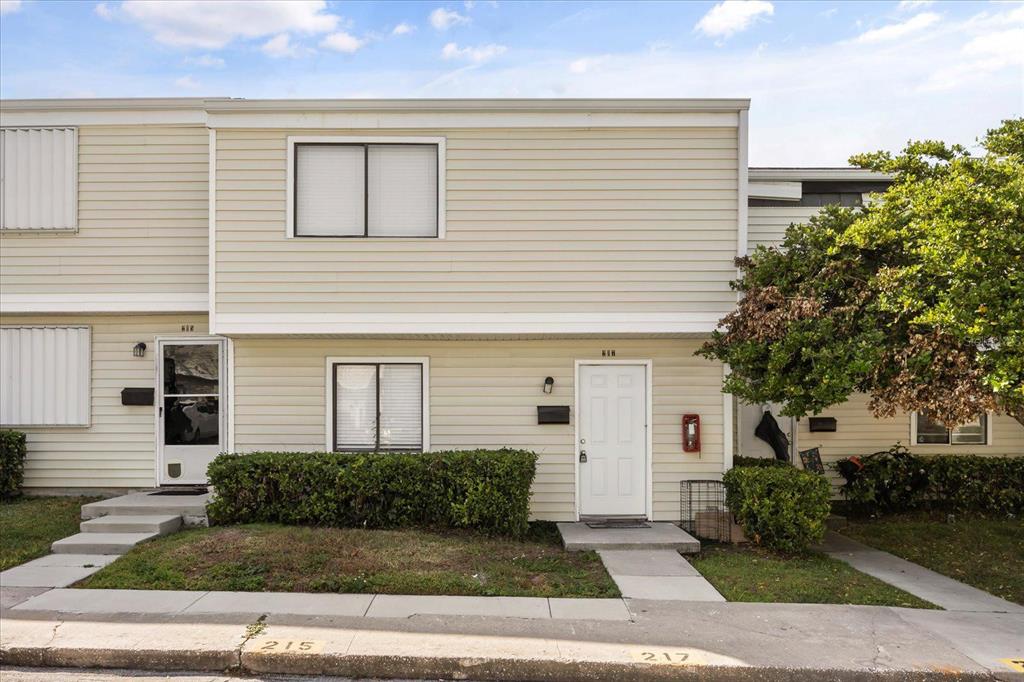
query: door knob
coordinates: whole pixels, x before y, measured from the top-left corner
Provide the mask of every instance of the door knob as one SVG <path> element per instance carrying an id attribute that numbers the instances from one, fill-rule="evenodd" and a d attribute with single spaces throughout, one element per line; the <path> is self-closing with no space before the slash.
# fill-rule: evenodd
<path id="1" fill-rule="evenodd" d="M 579 460 L 582 464 L 587 462 L 587 455 L 585 450 L 581 450 L 579 456 Z"/>

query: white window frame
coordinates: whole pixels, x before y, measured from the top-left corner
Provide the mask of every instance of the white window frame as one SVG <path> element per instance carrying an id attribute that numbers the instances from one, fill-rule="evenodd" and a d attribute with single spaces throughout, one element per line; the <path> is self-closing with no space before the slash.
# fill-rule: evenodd
<path id="1" fill-rule="evenodd" d="M 990 411 L 985 412 L 985 443 L 952 443 L 952 429 L 947 429 L 950 435 L 949 442 L 943 443 L 917 443 L 918 431 L 918 413 L 915 411 L 910 414 L 910 446 L 923 448 L 935 446 L 936 447 L 988 447 L 993 445 L 993 428 L 994 414 Z"/>
<path id="2" fill-rule="evenodd" d="M 367 240 L 409 240 L 444 239 L 446 232 L 446 137 L 382 136 L 312 136 L 287 136 L 287 186 L 286 209 L 286 239 L 300 238 L 304 240 L 340 239 L 345 237 L 325 235 L 296 236 L 295 213 L 295 162 L 296 144 L 428 144 L 437 146 L 437 235 L 428 237 L 409 237 L 363 236 L 357 238 Z"/>
<path id="3" fill-rule="evenodd" d="M 430 423 L 429 378 L 430 374 L 429 357 L 380 356 L 364 357 L 340 356 L 327 356 L 325 360 L 325 391 L 324 395 L 325 415 L 325 451 L 330 452 L 335 451 L 334 432 L 336 406 L 334 402 L 334 376 L 333 367 L 337 364 L 420 364 L 422 368 L 421 384 L 422 422 L 422 452 L 428 452 L 430 448 Z"/>
<path id="4" fill-rule="evenodd" d="M 72 142 L 73 152 L 72 169 L 70 181 L 71 185 L 71 202 L 73 206 L 73 225 L 69 227 L 33 227 L 29 228 L 0 226 L 0 234 L 76 234 L 79 230 L 79 163 L 80 159 L 79 138 L 79 127 L 69 125 L 10 125 L 0 127 L 0 130 L 70 130 L 72 134 Z M 6 182 L 2 161 L 0 159 L 0 197 L 4 193 Z"/>

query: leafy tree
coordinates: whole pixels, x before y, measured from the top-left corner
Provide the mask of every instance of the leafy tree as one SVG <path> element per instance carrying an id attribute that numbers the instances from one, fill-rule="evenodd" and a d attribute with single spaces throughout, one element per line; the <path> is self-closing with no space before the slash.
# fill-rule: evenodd
<path id="1" fill-rule="evenodd" d="M 799 416 L 817 413 L 859 392 L 870 394 L 870 407 L 877 417 L 892 416 L 898 410 L 927 410 L 949 426 L 966 423 L 988 408 L 1005 413 L 1024 423 L 1024 119 L 1014 119 L 989 132 L 981 142 L 985 154 L 972 156 L 965 147 L 932 141 L 912 142 L 900 153 L 877 152 L 852 157 L 852 164 L 893 176 L 889 189 L 862 208 L 828 207 L 806 224 L 789 226 L 781 249 L 759 247 L 749 256 L 736 260 L 742 274 L 732 286 L 743 294 L 740 302 L 698 353 L 732 366 L 724 389 L 749 402 L 782 402 L 784 415 Z"/>

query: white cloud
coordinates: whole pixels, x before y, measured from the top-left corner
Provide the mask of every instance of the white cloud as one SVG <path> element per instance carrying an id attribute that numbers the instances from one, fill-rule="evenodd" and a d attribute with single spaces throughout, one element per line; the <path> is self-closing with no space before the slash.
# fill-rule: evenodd
<path id="1" fill-rule="evenodd" d="M 1024 28 L 1011 28 L 1006 30 L 998 30 L 972 39 L 961 48 L 962 60 L 946 68 L 935 71 L 918 90 L 925 92 L 951 90 L 966 83 L 982 74 L 997 72 L 1009 67 L 1015 67 L 1018 73 L 1024 74 L 1024 52 L 1019 48 L 1024 42 Z"/>
<path id="2" fill-rule="evenodd" d="M 442 50 L 442 58 L 447 60 L 460 59 L 467 60 L 477 63 L 482 63 L 490 60 L 506 52 L 507 46 L 496 44 L 481 45 L 476 47 L 468 46 L 460 49 L 457 44 L 453 42 L 448 42 Z"/>
<path id="3" fill-rule="evenodd" d="M 869 30 L 856 37 L 855 41 L 859 43 L 874 43 L 894 40 L 922 30 L 938 22 L 940 17 L 937 13 L 926 12 L 914 16 L 904 22 L 892 24 Z"/>
<path id="4" fill-rule="evenodd" d="M 599 56 L 579 58 L 569 63 L 569 72 L 580 74 L 586 73 L 609 59 L 610 55 L 603 55 Z"/>
<path id="5" fill-rule="evenodd" d="M 209 68 L 225 68 L 225 60 L 221 58 L 210 55 L 201 55 L 195 57 L 189 56 L 184 58 L 184 63 L 197 66 Z"/>
<path id="6" fill-rule="evenodd" d="M 193 79 L 191 75 L 185 75 L 175 80 L 174 83 L 178 88 L 192 90 L 197 89 L 201 87 L 200 83 Z"/>
<path id="7" fill-rule="evenodd" d="M 446 30 L 453 26 L 470 23 L 470 18 L 453 10 L 448 10 L 439 7 L 432 12 L 429 17 L 430 22 L 433 27 L 438 30 Z"/>
<path id="8" fill-rule="evenodd" d="M 340 17 L 326 12 L 327 6 L 325 0 L 264 0 L 260 2 L 249 2 L 245 0 L 125 0 L 120 7 L 122 15 L 152 33 L 157 41 L 171 46 L 218 49 L 238 38 L 257 38 L 289 31 L 310 34 L 324 33 L 334 30 L 340 22 Z"/>
<path id="9" fill-rule="evenodd" d="M 265 42 L 260 48 L 263 53 L 274 58 L 295 57 L 299 55 L 298 47 L 291 43 L 289 34 L 285 33 L 281 33 Z"/>
<path id="10" fill-rule="evenodd" d="M 395 26 L 392 31 L 392 35 L 403 35 L 411 33 L 415 31 L 416 27 L 412 25 L 405 22 L 402 22 Z"/>
<path id="11" fill-rule="evenodd" d="M 18 11 L 22 5 L 22 0 L 0 0 L 0 15 L 4 15 Z"/>
<path id="12" fill-rule="evenodd" d="M 320 42 L 321 47 L 344 53 L 353 53 L 357 51 L 366 44 L 366 40 L 358 38 L 344 31 L 340 31 L 327 36 Z"/>
<path id="13" fill-rule="evenodd" d="M 934 0 L 900 0 L 896 10 L 901 11 L 915 11 L 923 7 L 934 4 Z"/>
<path id="14" fill-rule="evenodd" d="M 94 12 L 100 17 L 106 20 L 112 19 L 114 15 L 114 10 L 105 2 L 99 2 L 94 8 Z"/>
<path id="15" fill-rule="evenodd" d="M 765 0 L 723 0 L 706 13 L 696 25 L 694 29 L 710 37 L 727 38 L 746 29 L 760 17 L 773 15 L 774 7 L 772 3 Z"/>

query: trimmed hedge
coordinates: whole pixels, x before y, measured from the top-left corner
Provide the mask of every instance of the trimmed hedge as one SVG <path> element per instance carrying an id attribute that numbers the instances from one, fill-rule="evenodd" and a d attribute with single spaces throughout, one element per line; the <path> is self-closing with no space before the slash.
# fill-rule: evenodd
<path id="1" fill-rule="evenodd" d="M 848 481 L 842 487 L 842 493 L 856 511 L 865 513 L 900 512 L 921 509 L 935 509 L 959 513 L 980 512 L 1001 515 L 1019 515 L 1024 513 L 1024 458 L 998 457 L 985 457 L 974 455 L 913 455 L 904 447 L 896 445 L 891 449 L 856 459 L 863 466 L 858 470 L 851 466 Z"/>
<path id="2" fill-rule="evenodd" d="M 535 475 L 537 455 L 531 452 L 505 449 L 400 454 L 396 453 L 301 453 L 267 452 L 219 455 L 208 467 L 208 478 L 216 493 L 207 510 L 211 523 L 277 522 L 287 524 L 383 528 L 422 526 L 472 528 L 488 533 L 521 537 L 528 528 L 530 488 Z"/>
<path id="3" fill-rule="evenodd" d="M 788 462 L 774 458 L 762 457 L 735 456 L 733 462 L 733 467 L 763 467 L 767 468 L 782 467 L 791 467 L 792 465 Z"/>
<path id="4" fill-rule="evenodd" d="M 825 522 L 830 512 L 831 487 L 824 477 L 791 467 L 740 467 L 731 468 L 723 477 L 729 508 L 751 542 L 780 552 L 797 553 L 806 551 L 811 544 L 821 540 L 825 531 Z"/>
<path id="5" fill-rule="evenodd" d="M 24 471 L 24 462 L 26 455 L 26 435 L 22 432 L 10 430 L 0 430 L 0 499 L 11 499 L 20 495 Z"/>

